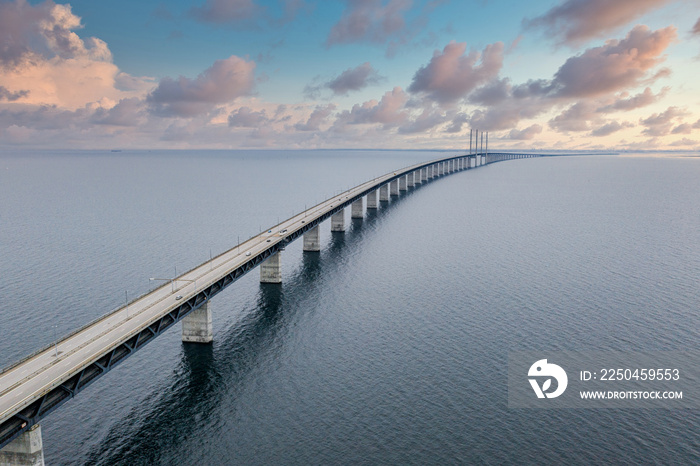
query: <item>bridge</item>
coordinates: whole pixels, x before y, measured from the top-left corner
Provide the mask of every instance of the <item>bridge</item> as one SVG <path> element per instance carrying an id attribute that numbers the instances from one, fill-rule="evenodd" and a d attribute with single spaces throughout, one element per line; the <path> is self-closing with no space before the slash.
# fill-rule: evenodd
<path id="1" fill-rule="evenodd" d="M 282 283 L 280 257 L 287 244 L 303 236 L 303 251 L 320 251 L 320 224 L 330 218 L 331 231 L 345 231 L 345 209 L 350 206 L 351 218 L 363 218 L 366 198 L 366 209 L 377 209 L 380 201 L 386 201 L 433 179 L 457 172 L 507 160 L 542 156 L 534 154 L 471 152 L 467 154 L 451 156 L 402 168 L 356 186 L 293 216 L 219 255 L 86 325 L 51 345 L 33 353 L 0 372 L 0 464 L 44 464 L 40 420 L 85 389 L 128 357 L 177 323 L 182 322 L 182 342 L 206 344 L 212 342 L 212 298 L 259 265 L 261 283 Z"/>

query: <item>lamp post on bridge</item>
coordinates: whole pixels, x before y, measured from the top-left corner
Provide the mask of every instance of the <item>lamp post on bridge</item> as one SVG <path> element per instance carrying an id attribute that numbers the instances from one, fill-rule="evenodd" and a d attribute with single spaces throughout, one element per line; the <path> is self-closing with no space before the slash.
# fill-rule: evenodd
<path id="1" fill-rule="evenodd" d="M 176 280 L 177 281 L 184 281 L 194 283 L 195 294 L 197 290 L 196 279 L 192 280 L 193 279 L 171 278 L 149 278 L 149 281 L 170 281 L 171 283 L 171 290 L 174 294 L 175 290 L 175 288 L 174 288 Z"/>

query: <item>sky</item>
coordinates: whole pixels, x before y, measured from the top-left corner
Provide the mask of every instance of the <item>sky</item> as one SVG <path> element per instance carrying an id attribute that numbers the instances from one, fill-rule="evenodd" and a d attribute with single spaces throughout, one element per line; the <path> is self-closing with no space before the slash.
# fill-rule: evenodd
<path id="1" fill-rule="evenodd" d="M 0 0 L 0 148 L 11 149 L 332 149 L 462 149 L 469 146 L 470 130 L 488 131 L 491 149 L 628 150 L 700 150 L 700 0 L 530 0 L 526 1 L 458 0 L 169 0 L 75 0 L 71 2 Z"/>

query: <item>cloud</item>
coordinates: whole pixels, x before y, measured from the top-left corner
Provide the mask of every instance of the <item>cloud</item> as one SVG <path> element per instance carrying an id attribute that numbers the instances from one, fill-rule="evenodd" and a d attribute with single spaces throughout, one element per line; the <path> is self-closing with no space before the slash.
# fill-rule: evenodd
<path id="1" fill-rule="evenodd" d="M 691 133 L 693 129 L 692 125 L 687 123 L 683 123 L 673 128 L 674 129 L 670 132 L 673 134 L 689 134 Z"/>
<path id="2" fill-rule="evenodd" d="M 73 14 L 70 5 L 57 5 L 50 1 L 34 6 L 23 0 L 0 3 L 0 86 L 7 90 L 17 90 L 13 93 L 3 93 L 4 99 L 10 102 L 18 101 L 23 104 L 65 107 L 71 109 L 77 109 L 96 102 L 110 102 L 109 107 L 121 99 L 142 95 L 153 85 L 148 78 L 133 77 L 120 71 L 112 62 L 112 55 L 106 43 L 98 38 L 90 37 L 82 39 L 73 31 L 81 28 L 81 18 Z"/>
<path id="3" fill-rule="evenodd" d="M 304 94 L 308 97 L 314 99 L 318 97 L 322 89 L 327 89 L 331 90 L 333 95 L 347 95 L 352 91 L 357 91 L 374 84 L 381 82 L 384 78 L 376 72 L 368 61 L 356 67 L 347 69 L 338 76 L 320 85 L 307 85 L 304 90 Z"/>
<path id="4" fill-rule="evenodd" d="M 596 137 L 609 135 L 626 128 L 631 128 L 635 126 L 632 123 L 626 122 L 611 121 L 591 131 L 590 135 Z"/>
<path id="5" fill-rule="evenodd" d="M 556 37 L 562 44 L 577 45 L 596 37 L 601 37 L 627 24 L 633 20 L 652 10 L 671 2 L 671 0 L 566 0 L 551 9 L 541 16 L 523 21 L 525 28 L 530 29 L 536 28 L 541 29 L 550 37 Z"/>
<path id="6" fill-rule="evenodd" d="M 244 106 L 232 112 L 228 117 L 228 123 L 230 127 L 235 127 L 256 128 L 270 121 L 264 109 L 260 111 L 253 111 L 250 107 Z"/>
<path id="7" fill-rule="evenodd" d="M 461 132 L 464 124 L 469 122 L 469 116 L 465 113 L 460 112 L 455 115 L 452 119 L 452 124 L 444 130 L 449 133 L 457 133 Z"/>
<path id="8" fill-rule="evenodd" d="M 449 120 L 449 116 L 437 109 L 431 108 L 424 108 L 422 112 L 418 116 L 407 123 L 399 127 L 399 133 L 407 134 L 420 133 L 428 131 L 435 127 L 444 123 Z"/>
<path id="9" fill-rule="evenodd" d="M 335 95 L 347 95 L 349 91 L 355 91 L 360 90 L 369 85 L 378 83 L 382 79 L 376 71 L 374 70 L 369 62 L 366 62 L 353 69 L 347 69 L 336 78 L 327 83 L 327 87 L 332 90 Z"/>
<path id="10" fill-rule="evenodd" d="M 691 140 L 687 138 L 682 138 L 681 140 L 675 141 L 669 145 L 672 146 L 677 147 L 690 146 L 695 146 L 700 145 L 700 141 L 695 140 Z"/>
<path id="11" fill-rule="evenodd" d="M 131 126 L 137 126 L 141 124 L 145 121 L 145 113 L 144 104 L 142 100 L 138 98 L 127 98 L 120 101 L 113 107 L 109 109 L 101 107 L 96 109 L 91 118 L 92 123 L 106 125 L 130 127 Z"/>
<path id="12" fill-rule="evenodd" d="M 3 2 L 0 6 L 0 66 L 11 69 L 23 65 L 29 65 L 39 60 L 58 57 L 64 60 L 82 58 L 103 61 L 111 61 L 111 54 L 104 41 L 93 37 L 84 40 L 71 30 L 82 28 L 81 18 L 73 14 L 70 5 L 58 5 L 49 0 L 35 7 L 22 0 L 13 2 Z"/>
<path id="13" fill-rule="evenodd" d="M 698 19 L 698 20 L 695 24 L 691 32 L 695 35 L 700 35 L 700 19 Z"/>
<path id="14" fill-rule="evenodd" d="M 672 107 L 668 107 L 667 110 L 661 113 L 656 113 L 645 119 L 640 119 L 640 123 L 646 127 L 643 133 L 650 136 L 663 136 L 669 134 L 673 126 L 673 122 L 677 119 L 687 115 L 687 112 L 674 106 Z"/>
<path id="15" fill-rule="evenodd" d="M 347 6 L 340 19 L 331 29 L 326 40 L 327 46 L 360 42 L 366 42 L 383 44 L 391 37 L 401 32 L 405 26 L 404 14 L 411 6 L 411 0 L 389 0 L 385 5 L 382 0 L 347 0 Z"/>
<path id="16" fill-rule="evenodd" d="M 589 120 L 600 118 L 596 115 L 595 108 L 595 103 L 587 101 L 581 101 L 572 105 L 564 111 L 549 121 L 549 125 L 554 129 L 560 132 L 571 132 L 586 131 L 590 129 Z"/>
<path id="17" fill-rule="evenodd" d="M 232 56 L 226 59 L 217 61 L 195 79 L 180 77 L 176 80 L 168 77 L 161 79 L 157 87 L 147 97 L 147 101 L 152 112 L 161 116 L 190 117 L 209 112 L 218 105 L 233 101 L 237 97 L 248 95 L 254 87 L 254 78 L 255 62 Z"/>
<path id="18" fill-rule="evenodd" d="M 655 96 L 648 86 L 644 91 L 631 97 L 627 97 L 626 93 L 621 96 L 616 101 L 611 104 L 606 105 L 598 109 L 597 111 L 603 113 L 607 113 L 615 111 L 629 111 L 649 105 L 656 102 L 666 95 L 670 88 L 665 87 L 657 94 Z"/>
<path id="19" fill-rule="evenodd" d="M 693 126 L 694 129 L 700 129 L 700 119 L 694 123 Z"/>
<path id="20" fill-rule="evenodd" d="M 311 114 L 305 123 L 298 123 L 294 125 L 294 128 L 299 131 L 319 131 L 322 124 L 326 123 L 336 108 L 335 104 L 329 104 L 324 106 L 317 106 Z"/>
<path id="21" fill-rule="evenodd" d="M 535 118 L 555 108 L 565 106 L 565 110 L 550 120 L 549 125 L 558 132 L 582 132 L 603 127 L 606 123 L 601 114 L 639 108 L 659 100 L 668 92 L 666 87 L 656 94 L 647 89 L 630 97 L 626 90 L 648 83 L 664 75 L 663 71 L 653 73 L 653 67 L 663 60 L 662 53 L 675 37 L 675 29 L 671 27 L 651 32 L 646 26 L 637 26 L 622 40 L 611 40 L 601 47 L 590 48 L 566 60 L 551 79 L 532 79 L 522 84 L 513 85 L 508 78 L 494 77 L 468 94 L 468 101 L 483 107 L 473 111 L 470 117 L 471 127 L 486 130 L 512 130 L 521 120 Z"/>
<path id="22" fill-rule="evenodd" d="M 453 104 L 464 97 L 476 87 L 497 76 L 503 64 L 503 54 L 504 44 L 500 42 L 488 45 L 481 54 L 475 51 L 465 55 L 466 43 L 459 43 L 452 41 L 444 47 L 442 53 L 436 51 L 428 64 L 422 67 L 416 72 L 410 85 L 408 91 L 415 94 L 421 94 L 430 100 L 443 104 Z M 481 63 L 476 65 L 480 59 Z"/>
<path id="23" fill-rule="evenodd" d="M 259 7 L 251 0 L 208 0 L 200 7 L 193 7 L 189 10 L 189 14 L 196 19 L 203 22 L 218 23 L 218 24 L 234 22 L 242 22 L 251 18 L 258 13 Z"/>
<path id="24" fill-rule="evenodd" d="M 603 46 L 588 49 L 581 54 L 570 58 L 559 68 L 551 84 L 551 94 L 563 97 L 591 97 L 622 89 L 639 86 L 647 75 L 647 71 L 663 61 L 662 54 L 668 45 L 676 39 L 676 28 L 671 26 L 653 32 L 647 26 L 637 26 L 622 40 L 610 40 Z"/>
<path id="25" fill-rule="evenodd" d="M 385 129 L 394 127 L 406 121 L 408 117 L 408 112 L 404 109 L 409 97 L 400 87 L 396 87 L 391 91 L 386 92 L 382 97 L 380 101 L 374 100 L 367 101 L 362 104 L 355 104 L 350 111 L 344 111 L 340 113 L 336 122 L 336 129 L 347 124 L 382 124 Z"/>
<path id="26" fill-rule="evenodd" d="M 15 101 L 27 96 L 29 94 L 29 90 L 23 90 L 12 92 L 3 86 L 0 86 L 0 101 L 8 101 L 10 102 Z"/>
<path id="27" fill-rule="evenodd" d="M 518 140 L 531 140 L 535 138 L 538 134 L 542 133 L 543 129 L 541 125 L 537 124 L 534 124 L 522 130 L 513 129 L 509 132 L 508 137 L 509 139 Z"/>
<path id="28" fill-rule="evenodd" d="M 509 98 L 511 93 L 512 88 L 509 77 L 502 79 L 495 79 L 471 93 L 469 97 L 469 101 L 476 104 L 485 105 L 495 105 Z"/>

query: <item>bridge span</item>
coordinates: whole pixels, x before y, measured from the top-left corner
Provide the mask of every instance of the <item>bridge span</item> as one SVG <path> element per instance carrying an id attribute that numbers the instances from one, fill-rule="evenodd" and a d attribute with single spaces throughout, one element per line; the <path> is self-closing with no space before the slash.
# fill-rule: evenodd
<path id="1" fill-rule="evenodd" d="M 75 331 L 59 341 L 24 358 L 0 372 L 0 464 L 43 464 L 43 455 L 40 420 L 105 374 L 129 356 L 178 322 L 182 321 L 182 342 L 205 343 L 212 342 L 212 298 L 247 273 L 260 266 L 260 283 L 282 283 L 280 256 L 287 244 L 303 236 L 303 251 L 320 251 L 319 225 L 330 217 L 331 231 L 345 231 L 345 208 L 350 206 L 352 218 L 363 218 L 366 200 L 366 209 L 377 209 L 380 201 L 385 201 L 434 178 L 504 160 L 542 156 L 534 154 L 496 153 L 475 153 L 447 157 L 402 168 L 361 184 L 322 202 L 274 226 L 147 293 Z"/>

